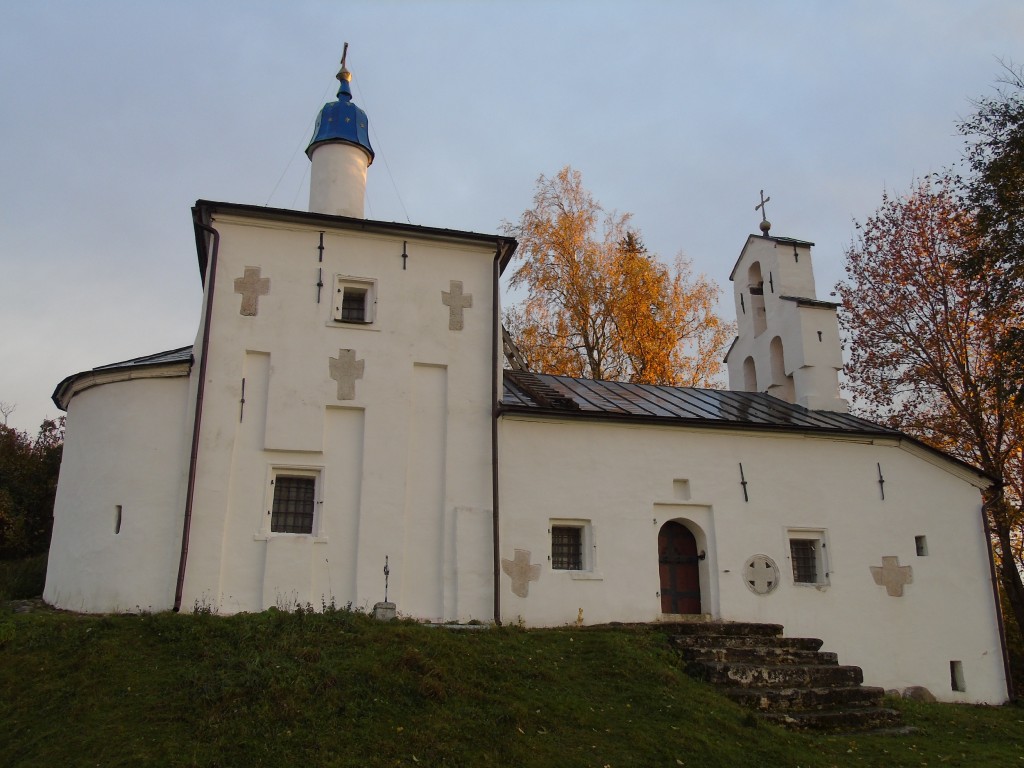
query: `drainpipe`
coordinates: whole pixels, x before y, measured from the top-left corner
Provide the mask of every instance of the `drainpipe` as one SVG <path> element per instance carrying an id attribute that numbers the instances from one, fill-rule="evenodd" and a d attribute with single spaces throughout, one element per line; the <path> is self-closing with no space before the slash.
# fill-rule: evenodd
<path id="1" fill-rule="evenodd" d="M 505 247 L 503 242 L 498 243 L 493 263 L 492 288 L 492 357 L 491 361 L 492 381 L 492 417 L 491 421 L 492 463 L 492 529 L 493 551 L 493 619 L 496 626 L 501 626 L 500 599 L 499 495 L 498 434 L 498 414 L 500 394 L 500 380 L 498 346 L 500 342 L 500 320 L 499 311 L 500 293 L 499 288 L 500 264 Z"/>
<path id="2" fill-rule="evenodd" d="M 199 212 L 193 211 L 194 226 L 212 236 L 212 247 L 209 251 L 206 276 L 206 305 L 204 310 L 203 333 L 192 436 L 181 547 L 173 611 L 180 612 L 188 550 L 197 468 L 197 462 L 207 366 L 218 250 L 219 250 L 219 231 L 199 221 Z"/>

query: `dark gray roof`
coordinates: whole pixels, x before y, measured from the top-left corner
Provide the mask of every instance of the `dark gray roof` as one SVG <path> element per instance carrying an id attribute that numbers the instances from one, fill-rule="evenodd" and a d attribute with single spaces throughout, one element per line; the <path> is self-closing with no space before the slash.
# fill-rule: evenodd
<path id="1" fill-rule="evenodd" d="M 389 222 L 254 205 L 221 202 L 198 199 L 192 209 L 196 245 L 201 279 L 205 281 L 206 267 L 209 256 L 207 238 L 200 225 L 209 224 L 211 214 L 219 212 L 278 221 L 289 221 L 328 227 L 412 237 L 433 237 L 464 241 L 493 243 L 500 253 L 499 269 L 503 274 L 519 243 L 512 237 L 394 222 Z"/>
<path id="2" fill-rule="evenodd" d="M 780 400 L 768 394 L 604 381 L 505 370 L 502 409 L 506 412 L 544 413 L 574 418 L 586 417 L 616 420 L 682 423 L 697 426 L 797 431 L 857 433 L 901 437 L 899 432 L 848 414 L 812 410 Z"/>
<path id="3" fill-rule="evenodd" d="M 179 362 L 190 362 L 192 357 L 192 345 L 184 347 L 114 363 L 104 365 L 91 369 L 95 371 L 132 367 L 137 366 L 156 365 Z"/>
<path id="4" fill-rule="evenodd" d="M 59 383 L 50 397 L 55 405 L 62 410 L 66 410 L 66 405 L 73 387 L 78 381 L 87 379 L 91 374 L 138 368 L 155 367 L 180 363 L 192 363 L 192 345 L 171 350 L 100 366 L 68 376 Z"/>

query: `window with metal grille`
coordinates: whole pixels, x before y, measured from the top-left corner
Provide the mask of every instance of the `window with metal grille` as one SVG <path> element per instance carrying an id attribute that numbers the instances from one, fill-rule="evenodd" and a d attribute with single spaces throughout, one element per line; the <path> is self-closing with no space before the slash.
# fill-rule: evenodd
<path id="1" fill-rule="evenodd" d="M 307 477 L 277 475 L 273 481 L 274 487 L 271 523 L 271 532 L 311 534 L 313 530 L 315 503 L 316 477 Z"/>
<path id="2" fill-rule="evenodd" d="M 817 550 L 821 542 L 814 539 L 790 539 L 791 556 L 794 581 L 798 583 L 818 583 L 818 561 Z"/>
<path id="3" fill-rule="evenodd" d="M 363 322 L 367 321 L 366 310 L 367 290 L 349 287 L 344 287 L 343 292 L 341 311 L 341 320 L 349 322 Z"/>
<path id="4" fill-rule="evenodd" d="M 551 531 L 552 550 L 551 555 L 552 568 L 558 570 L 582 570 L 583 564 L 582 535 L 583 529 L 575 526 L 552 526 Z"/>

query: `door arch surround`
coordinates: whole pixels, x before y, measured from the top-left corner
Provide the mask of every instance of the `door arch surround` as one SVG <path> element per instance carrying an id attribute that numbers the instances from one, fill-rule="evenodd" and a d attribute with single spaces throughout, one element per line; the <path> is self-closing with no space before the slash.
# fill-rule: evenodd
<path id="1" fill-rule="evenodd" d="M 704 553 L 698 549 L 697 537 L 684 523 L 677 520 L 669 520 L 662 525 L 658 534 L 658 554 L 661 608 L 663 614 L 702 614 L 700 566 Z"/>

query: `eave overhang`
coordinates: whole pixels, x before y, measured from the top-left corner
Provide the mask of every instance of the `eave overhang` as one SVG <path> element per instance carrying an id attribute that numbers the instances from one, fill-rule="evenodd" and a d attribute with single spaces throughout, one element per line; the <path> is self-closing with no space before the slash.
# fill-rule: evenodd
<path id="1" fill-rule="evenodd" d="M 115 382 L 149 378 L 169 378 L 189 376 L 193 360 L 190 345 L 173 350 L 102 366 L 68 376 L 58 384 L 51 396 L 52 401 L 61 410 L 66 412 L 71 399 L 77 394 L 93 387 Z"/>
<path id="2" fill-rule="evenodd" d="M 211 226 L 216 215 L 221 214 L 338 230 L 342 230 L 488 246 L 502 253 L 500 267 L 502 272 L 511 259 L 518 244 L 515 238 L 465 231 L 318 213 L 252 205 L 201 200 L 197 200 L 192 209 L 199 269 L 204 283 L 208 256 L 206 243 L 207 233 L 202 230 L 200 225 Z"/>

